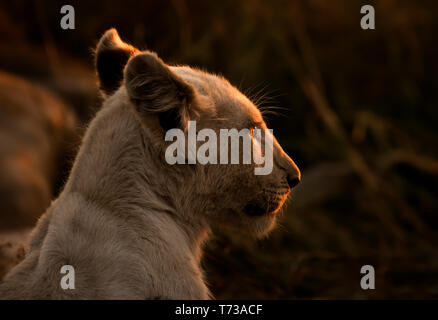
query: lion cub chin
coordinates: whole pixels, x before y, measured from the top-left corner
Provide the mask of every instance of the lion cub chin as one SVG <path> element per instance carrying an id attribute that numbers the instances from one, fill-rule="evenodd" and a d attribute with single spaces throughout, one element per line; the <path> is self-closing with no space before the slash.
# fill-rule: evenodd
<path id="1" fill-rule="evenodd" d="M 257 164 L 169 164 L 165 159 L 165 152 L 170 143 L 164 139 L 168 129 L 179 128 L 186 134 L 189 121 L 195 121 L 199 130 L 208 128 L 219 135 L 221 129 L 247 129 L 253 150 L 263 150 L 252 136 L 253 129 L 267 129 L 262 115 L 254 104 L 227 81 L 221 77 L 185 66 L 168 66 L 155 53 L 139 50 L 121 41 L 116 31 L 112 28 L 104 34 L 96 48 L 96 67 L 104 100 L 103 106 L 89 126 L 69 177 L 63 191 L 41 218 L 33 232 L 28 252 L 24 260 L 11 271 L 0 286 L 0 298 L 19 299 L 207 299 L 211 297 L 200 268 L 201 248 L 211 227 L 228 225 L 254 236 L 264 236 L 274 227 L 277 215 L 290 191 L 300 181 L 300 171 L 272 136 L 273 169 L 268 175 L 254 175 Z"/>

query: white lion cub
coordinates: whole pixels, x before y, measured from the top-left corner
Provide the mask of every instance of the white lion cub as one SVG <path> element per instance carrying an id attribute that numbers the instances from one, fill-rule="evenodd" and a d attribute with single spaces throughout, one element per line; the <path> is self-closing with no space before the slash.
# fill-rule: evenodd
<path id="1" fill-rule="evenodd" d="M 115 29 L 110 29 L 103 35 L 96 49 L 96 67 L 105 101 L 87 130 L 69 178 L 63 191 L 41 218 L 33 232 L 29 250 L 24 260 L 11 271 L 0 286 L 0 298 L 18 299 L 207 299 L 211 297 L 200 268 L 201 246 L 206 239 L 211 226 L 229 225 L 257 236 L 262 236 L 271 230 L 275 223 L 277 213 L 290 191 L 300 180 L 300 171 L 274 138 L 273 142 L 273 171 L 268 175 L 254 175 L 255 164 L 167 164 L 164 154 L 169 143 L 164 138 L 166 131 L 172 128 L 180 128 L 186 133 L 188 120 L 196 121 L 197 129 L 209 128 L 218 133 L 221 128 L 252 129 L 266 129 L 266 125 L 257 107 L 225 79 L 190 67 L 166 65 L 155 53 L 139 50 L 121 41 Z M 74 289 L 63 289 L 60 282 L 64 275 L 59 271 L 65 264 L 74 267 Z"/>

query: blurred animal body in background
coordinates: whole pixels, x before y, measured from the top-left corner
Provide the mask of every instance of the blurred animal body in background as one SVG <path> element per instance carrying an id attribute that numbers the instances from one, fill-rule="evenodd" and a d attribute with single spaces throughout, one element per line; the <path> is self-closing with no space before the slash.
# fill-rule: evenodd
<path id="1" fill-rule="evenodd" d="M 28 232 L 48 206 L 54 194 L 62 183 L 62 176 L 68 172 L 68 162 L 66 155 L 73 152 L 74 140 L 76 136 L 76 118 L 73 112 L 55 95 L 49 91 L 17 76 L 0 71 L 0 225 L 0 279 L 6 272 L 24 257 L 24 245 Z"/>
<path id="2" fill-rule="evenodd" d="M 59 161 L 67 148 L 72 146 L 72 141 L 75 131 L 75 117 L 72 111 L 58 98 L 52 93 L 25 80 L 1 71 L 0 76 L 0 200 L 2 207 L 0 214 L 0 229 L 31 226 L 35 224 L 38 218 L 48 206 L 53 195 L 56 176 L 59 169 Z"/>

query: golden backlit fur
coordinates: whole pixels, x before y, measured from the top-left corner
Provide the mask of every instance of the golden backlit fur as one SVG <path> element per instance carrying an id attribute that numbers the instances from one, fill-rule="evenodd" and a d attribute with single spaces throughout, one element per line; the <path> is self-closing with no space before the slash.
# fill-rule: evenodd
<path id="1" fill-rule="evenodd" d="M 0 286 L 0 298 L 73 299 L 206 299 L 211 297 L 200 268 L 201 248 L 212 226 L 230 225 L 238 230 L 258 236 L 266 234 L 275 224 L 276 214 L 290 191 L 290 187 L 299 181 L 300 171 L 274 140 L 274 168 L 271 174 L 264 176 L 254 176 L 254 165 L 203 165 L 197 164 L 169 165 L 164 158 L 164 150 L 169 143 L 164 141 L 165 128 L 176 126 L 186 129 L 187 120 L 197 120 L 198 129 L 247 128 L 252 122 L 266 128 L 259 110 L 242 94 L 224 79 L 186 66 L 167 66 L 153 52 L 142 52 L 121 42 L 114 28 L 102 37 L 96 52 L 97 67 L 102 89 L 106 97 L 102 107 L 88 128 L 67 183 L 63 191 L 40 220 L 33 233 L 29 251 L 24 261 L 11 272 Z M 67 264 L 75 267 L 75 290 L 63 290 L 60 286 L 60 267 Z"/>

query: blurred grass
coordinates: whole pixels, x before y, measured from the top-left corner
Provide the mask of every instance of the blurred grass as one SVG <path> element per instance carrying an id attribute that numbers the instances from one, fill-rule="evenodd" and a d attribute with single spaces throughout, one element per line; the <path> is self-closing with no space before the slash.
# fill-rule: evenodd
<path id="1" fill-rule="evenodd" d="M 0 68 L 20 74 L 43 83 L 76 107 L 81 119 L 86 122 L 96 104 L 95 88 L 89 85 L 92 74 L 92 57 L 90 52 L 101 34 L 109 27 L 116 27 L 123 38 L 137 46 L 151 48 L 169 62 L 193 65 L 222 74 L 245 92 L 264 96 L 258 105 L 283 107 L 280 114 L 268 116 L 268 123 L 283 146 L 303 171 L 303 181 L 283 215 L 280 228 L 266 240 L 255 242 L 233 231 L 218 230 L 213 242 L 208 246 L 204 263 L 213 292 L 219 298 L 438 298 L 437 214 L 438 210 L 437 120 L 438 82 L 438 45 L 436 41 L 438 5 L 436 1 L 383 0 L 365 2 L 376 7 L 376 31 L 364 31 L 359 28 L 361 0 L 236 1 L 207 2 L 198 0 L 149 1 L 141 2 L 130 0 L 109 3 L 104 1 L 69 1 L 76 9 L 76 30 L 64 31 L 59 26 L 61 1 L 41 1 L 9 2 L 0 4 Z M 360 290 L 360 266 L 371 263 L 376 269 L 376 291 Z"/>

